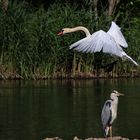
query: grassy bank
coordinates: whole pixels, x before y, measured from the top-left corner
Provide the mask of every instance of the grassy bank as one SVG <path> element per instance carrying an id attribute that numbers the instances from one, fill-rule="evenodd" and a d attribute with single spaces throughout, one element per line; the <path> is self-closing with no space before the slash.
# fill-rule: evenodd
<path id="1" fill-rule="evenodd" d="M 2 8 L 0 8 L 0 69 L 0 75 L 1 79 L 12 79 L 16 78 L 23 79 L 37 79 L 52 78 L 89 77 L 108 77 L 113 75 L 113 77 L 126 76 L 140 76 L 139 72 L 139 68 L 135 68 L 132 63 L 119 61 L 114 67 L 113 72 L 107 72 L 105 68 L 101 68 L 101 64 L 103 66 L 114 61 L 110 56 L 102 54 L 85 54 L 74 52 L 73 50 L 69 50 L 68 46 L 72 43 L 84 37 L 84 33 L 79 33 L 71 34 L 61 37 L 56 36 L 56 32 L 65 27 L 73 27 L 78 25 L 82 25 L 86 27 L 90 30 L 94 32 L 100 29 L 107 31 L 110 25 L 111 20 L 103 13 L 98 20 L 93 18 L 91 19 L 91 13 L 94 18 L 94 12 L 90 13 L 86 8 L 80 9 L 76 6 L 72 6 L 68 4 L 62 5 L 56 3 L 52 5 L 46 10 L 43 8 L 36 9 L 31 7 L 28 3 L 24 2 L 15 2 L 9 4 L 9 8 L 6 16 L 2 11 Z M 123 20 L 118 18 L 119 24 L 122 28 L 124 34 L 129 45 L 129 48 L 125 50 L 132 58 L 138 62 L 140 62 L 140 53 L 139 49 L 140 39 L 139 30 L 140 20 L 134 17 L 130 19 L 126 16 Z M 122 16 L 120 13 L 120 18 Z"/>

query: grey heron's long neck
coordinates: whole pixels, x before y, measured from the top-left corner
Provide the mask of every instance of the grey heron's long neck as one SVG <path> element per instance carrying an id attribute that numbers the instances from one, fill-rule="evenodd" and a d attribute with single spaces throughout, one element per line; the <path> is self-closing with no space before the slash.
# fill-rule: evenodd
<path id="1" fill-rule="evenodd" d="M 70 32 L 82 31 L 85 32 L 86 36 L 90 36 L 91 35 L 88 29 L 82 26 L 77 26 L 79 27 L 72 28 L 71 27 Z"/>
<path id="2" fill-rule="evenodd" d="M 112 100 L 114 104 L 118 105 L 118 97 L 112 99 L 111 97 L 111 101 Z"/>

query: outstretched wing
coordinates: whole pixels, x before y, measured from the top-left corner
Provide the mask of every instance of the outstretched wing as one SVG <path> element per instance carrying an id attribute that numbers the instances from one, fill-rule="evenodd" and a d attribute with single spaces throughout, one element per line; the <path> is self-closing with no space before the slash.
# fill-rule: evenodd
<path id="1" fill-rule="evenodd" d="M 79 52 L 84 52 L 88 53 L 88 52 L 92 53 L 99 52 L 102 50 L 105 53 L 109 53 L 109 54 L 121 57 L 121 53 L 122 49 L 121 47 L 117 45 L 113 37 L 111 36 L 107 33 L 101 30 L 96 32 L 90 36 L 87 37 L 75 43 L 70 46 L 70 49 L 73 49 Z"/>
<path id="2" fill-rule="evenodd" d="M 113 37 L 117 44 L 118 44 L 125 48 L 129 46 L 128 45 L 121 31 L 119 26 L 115 24 L 117 23 L 113 22 L 112 22 L 111 26 L 107 33 Z"/>
<path id="3" fill-rule="evenodd" d="M 109 100 L 107 100 L 104 105 L 102 111 L 101 116 L 102 124 L 104 129 L 107 127 L 111 120 L 111 116 L 112 117 L 110 106 L 111 108 L 111 101 Z"/>

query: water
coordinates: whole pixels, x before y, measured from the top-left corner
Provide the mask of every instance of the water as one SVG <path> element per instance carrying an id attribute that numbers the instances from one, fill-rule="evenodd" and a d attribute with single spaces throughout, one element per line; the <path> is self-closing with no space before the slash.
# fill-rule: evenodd
<path id="1" fill-rule="evenodd" d="M 140 138 L 140 79 L 115 79 L 105 80 L 68 80 L 32 81 L 0 81 L 0 140 L 40 140 L 47 137 L 53 137 L 58 136 L 66 140 L 71 140 L 75 135 L 81 138 L 94 137 L 99 137 L 103 136 L 100 116 L 103 105 L 106 99 L 108 99 L 110 92 L 114 89 L 124 93 L 125 95 L 124 97 L 120 97 L 118 109 L 118 116 L 116 120 L 113 125 L 113 134 L 131 138 Z"/>

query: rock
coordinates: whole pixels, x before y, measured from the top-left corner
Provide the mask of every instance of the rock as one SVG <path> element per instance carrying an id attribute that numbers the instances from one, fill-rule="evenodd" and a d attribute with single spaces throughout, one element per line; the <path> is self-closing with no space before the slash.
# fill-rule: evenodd
<path id="1" fill-rule="evenodd" d="M 58 137 L 54 137 L 52 138 L 46 138 L 42 140 L 64 140 Z"/>
<path id="2" fill-rule="evenodd" d="M 74 140 L 81 140 L 83 139 L 79 139 L 76 135 L 73 139 Z"/>
<path id="3" fill-rule="evenodd" d="M 94 138 L 90 137 L 92 138 L 88 138 L 84 140 L 94 140 Z"/>
<path id="4" fill-rule="evenodd" d="M 129 138 L 123 138 L 120 136 L 113 136 L 115 137 L 110 138 L 112 137 L 104 138 L 94 138 L 92 137 L 84 139 L 86 140 L 129 140 Z M 63 139 L 58 137 L 54 137 L 52 138 L 46 138 L 42 140 L 63 140 Z M 85 140 L 80 138 L 79 138 L 76 136 L 72 139 L 75 140 Z M 138 139 L 134 138 L 136 139 L 132 139 L 135 140 L 140 140 Z"/>

